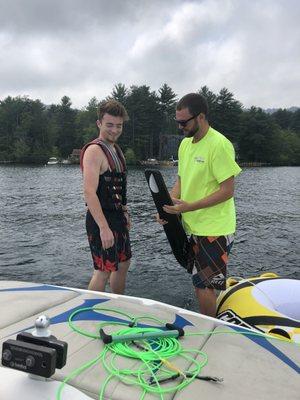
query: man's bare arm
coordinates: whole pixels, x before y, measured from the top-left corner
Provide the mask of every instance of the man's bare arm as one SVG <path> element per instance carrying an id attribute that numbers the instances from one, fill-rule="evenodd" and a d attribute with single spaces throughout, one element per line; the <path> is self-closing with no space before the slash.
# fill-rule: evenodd
<path id="1" fill-rule="evenodd" d="M 180 178 L 181 177 L 177 176 L 176 181 L 173 187 L 170 192 L 170 196 L 173 198 L 177 198 L 178 199 L 180 198 L 181 190 L 181 185 Z"/>
<path id="2" fill-rule="evenodd" d="M 223 202 L 233 197 L 234 193 L 234 178 L 233 176 L 220 183 L 219 189 L 215 192 L 204 198 L 191 203 L 184 201 L 179 199 L 173 198 L 174 206 L 167 206 L 167 205 L 163 207 L 164 211 L 173 214 L 178 214 L 197 210 L 213 206 Z"/>
<path id="3" fill-rule="evenodd" d="M 220 183 L 220 187 L 217 191 L 202 199 L 194 202 L 190 204 L 188 212 L 189 211 L 193 211 L 213 206 L 226 201 L 233 197 L 234 193 L 234 178 L 233 176 Z"/>
<path id="4" fill-rule="evenodd" d="M 101 172 L 104 173 L 103 169 L 106 159 L 103 152 L 98 145 L 90 145 L 85 152 L 83 162 L 83 175 L 84 197 L 89 210 L 100 229 L 100 235 L 102 243 L 104 249 L 112 246 L 114 242 L 114 238 L 103 212 L 99 199 L 97 195 L 97 190 L 99 182 L 99 177 Z"/>

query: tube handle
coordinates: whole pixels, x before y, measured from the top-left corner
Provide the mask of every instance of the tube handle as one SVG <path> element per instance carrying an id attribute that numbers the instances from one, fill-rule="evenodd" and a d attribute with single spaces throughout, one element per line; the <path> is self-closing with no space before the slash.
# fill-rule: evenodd
<path id="1" fill-rule="evenodd" d="M 149 332 L 143 332 L 134 334 L 116 335 L 110 335 L 106 334 L 102 328 L 100 330 L 100 336 L 104 344 L 116 343 L 120 343 L 129 341 L 138 340 L 145 340 L 163 338 L 169 337 L 172 338 L 178 338 L 180 335 L 178 331 L 178 330 L 157 331 Z"/>

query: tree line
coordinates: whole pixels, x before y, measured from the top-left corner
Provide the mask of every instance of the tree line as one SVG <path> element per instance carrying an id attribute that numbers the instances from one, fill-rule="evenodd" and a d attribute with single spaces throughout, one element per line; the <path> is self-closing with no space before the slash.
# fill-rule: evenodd
<path id="1" fill-rule="evenodd" d="M 68 96 L 62 97 L 60 104 L 45 105 L 39 100 L 33 100 L 26 96 L 20 97 L 8 97 L 0 102 L 0 162 L 35 163 L 46 163 L 50 156 L 66 159 L 75 148 L 80 148 L 98 135 L 96 127 L 97 107 L 100 102 L 109 98 L 113 98 L 121 102 L 128 109 L 129 121 L 125 123 L 123 134 L 120 138 L 120 143 L 129 162 L 151 158 L 159 158 L 160 135 L 179 135 L 178 128 L 174 120 L 175 108 L 178 97 L 171 87 L 165 84 L 156 92 L 146 85 L 126 87 L 123 83 L 115 85 L 110 95 L 105 99 L 92 98 L 86 107 L 79 109 L 73 108 L 71 100 Z M 230 139 L 235 146 L 239 162 L 261 162 L 273 165 L 300 165 L 300 109 L 291 110 L 279 109 L 271 114 L 258 107 L 245 108 L 228 89 L 222 88 L 219 93 L 213 93 L 206 85 L 197 91 L 206 97 L 209 107 L 209 121 L 212 126 Z"/>

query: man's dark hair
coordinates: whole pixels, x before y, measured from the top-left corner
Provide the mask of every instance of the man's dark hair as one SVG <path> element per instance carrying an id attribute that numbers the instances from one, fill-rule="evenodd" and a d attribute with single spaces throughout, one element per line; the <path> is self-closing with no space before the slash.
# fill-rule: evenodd
<path id="1" fill-rule="evenodd" d="M 105 101 L 101 103 L 100 104 L 97 111 L 99 121 L 100 120 L 101 121 L 103 117 L 106 113 L 110 115 L 123 118 L 123 121 L 127 121 L 129 118 L 126 110 L 124 106 L 119 102 L 115 100 L 111 99 L 112 100 Z"/>
<path id="2" fill-rule="evenodd" d="M 204 114 L 207 119 L 208 115 L 208 105 L 206 99 L 201 95 L 197 93 L 189 93 L 181 98 L 177 104 L 176 109 L 179 110 L 186 108 L 188 109 L 190 114 L 194 116 L 196 116 L 202 113 Z"/>

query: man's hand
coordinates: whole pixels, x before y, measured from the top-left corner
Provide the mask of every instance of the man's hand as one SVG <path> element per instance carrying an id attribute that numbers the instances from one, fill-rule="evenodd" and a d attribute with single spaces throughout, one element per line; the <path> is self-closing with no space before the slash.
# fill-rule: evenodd
<path id="1" fill-rule="evenodd" d="M 109 227 L 110 226 L 105 226 L 101 228 L 100 229 L 100 237 L 102 244 L 102 246 L 104 250 L 109 248 L 113 246 L 114 244 L 114 237 L 113 233 Z"/>
<path id="2" fill-rule="evenodd" d="M 190 211 L 189 206 L 190 208 L 190 203 L 184 201 L 176 198 L 172 198 L 174 205 L 172 206 L 167 205 L 163 206 L 163 210 L 168 213 L 171 214 L 179 214 Z"/>
<path id="3" fill-rule="evenodd" d="M 159 224 L 164 225 L 168 223 L 168 222 L 163 219 L 161 219 L 158 213 L 156 214 L 155 215 L 156 220 Z"/>

